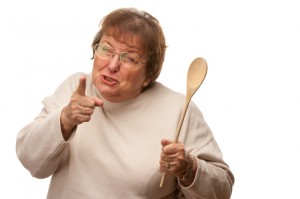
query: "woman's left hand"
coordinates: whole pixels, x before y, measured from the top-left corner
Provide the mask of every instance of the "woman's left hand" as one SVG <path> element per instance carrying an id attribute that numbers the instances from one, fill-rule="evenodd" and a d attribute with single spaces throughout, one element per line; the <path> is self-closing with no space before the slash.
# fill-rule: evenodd
<path id="1" fill-rule="evenodd" d="M 162 146 L 162 149 L 160 161 L 160 170 L 165 173 L 167 174 L 176 176 L 176 177 L 180 178 L 182 177 L 182 173 L 186 170 L 188 165 L 187 156 L 185 149 L 185 146 L 181 143 L 172 141 L 164 139 L 161 142 Z"/>

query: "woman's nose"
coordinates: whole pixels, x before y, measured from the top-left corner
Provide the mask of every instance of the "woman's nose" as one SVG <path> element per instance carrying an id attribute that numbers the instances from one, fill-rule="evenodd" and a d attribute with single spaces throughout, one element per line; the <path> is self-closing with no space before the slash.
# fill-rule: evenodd
<path id="1" fill-rule="evenodd" d="M 120 66 L 121 64 L 120 60 L 120 56 L 117 54 L 115 54 L 111 59 L 109 62 L 108 68 L 110 72 L 114 73 L 119 71 Z"/>

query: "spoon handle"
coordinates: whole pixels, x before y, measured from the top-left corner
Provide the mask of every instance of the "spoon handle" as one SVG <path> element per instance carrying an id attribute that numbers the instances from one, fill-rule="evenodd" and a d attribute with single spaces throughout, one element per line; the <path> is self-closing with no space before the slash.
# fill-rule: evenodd
<path id="1" fill-rule="evenodd" d="M 186 99 L 185 103 L 184 108 L 181 114 L 180 120 L 177 127 L 176 134 L 174 141 L 175 142 L 177 142 L 179 137 L 180 133 L 183 123 L 187 110 L 190 100 L 191 99 L 187 96 L 186 95 Z"/>
<path id="2" fill-rule="evenodd" d="M 189 97 L 191 96 L 186 96 L 186 100 L 185 103 L 184 108 L 181 114 L 180 120 L 177 127 L 176 134 L 174 141 L 175 142 L 177 142 L 179 137 L 182 125 L 186 114 L 189 103 L 191 98 Z M 160 189 L 163 185 L 166 177 L 166 175 L 167 174 L 163 173 L 160 183 Z"/>

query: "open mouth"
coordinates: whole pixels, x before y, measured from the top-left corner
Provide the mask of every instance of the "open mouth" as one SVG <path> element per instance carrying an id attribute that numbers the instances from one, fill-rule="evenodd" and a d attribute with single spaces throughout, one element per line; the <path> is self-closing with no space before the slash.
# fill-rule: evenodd
<path id="1" fill-rule="evenodd" d="M 116 84 L 119 82 L 115 79 L 104 75 L 102 76 L 102 80 L 105 84 L 112 85 Z"/>

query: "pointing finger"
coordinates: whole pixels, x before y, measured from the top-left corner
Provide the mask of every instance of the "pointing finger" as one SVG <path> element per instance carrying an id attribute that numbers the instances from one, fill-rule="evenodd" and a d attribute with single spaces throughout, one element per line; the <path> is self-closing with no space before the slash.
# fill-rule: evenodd
<path id="1" fill-rule="evenodd" d="M 77 88 L 76 93 L 82 96 L 85 96 L 86 82 L 86 76 L 82 76 L 79 81 L 79 84 Z"/>

